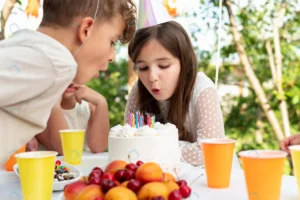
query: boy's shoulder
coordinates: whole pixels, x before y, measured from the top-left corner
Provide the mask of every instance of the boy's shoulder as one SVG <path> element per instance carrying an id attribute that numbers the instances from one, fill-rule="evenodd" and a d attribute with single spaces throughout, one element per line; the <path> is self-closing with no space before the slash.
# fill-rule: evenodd
<path id="1" fill-rule="evenodd" d="M 37 31 L 26 29 L 21 29 L 13 34 L 13 35 L 6 39 L 1 41 L 0 43 L 0 47 L 3 48 L 8 48 L 18 46 L 37 47 L 42 45 L 46 43 L 47 44 L 52 46 L 53 45 L 57 45 L 58 42 L 54 39 L 47 35 Z"/>
<path id="2" fill-rule="evenodd" d="M 28 63 L 33 62 L 40 62 L 44 60 L 45 64 L 49 63 L 55 67 L 57 65 L 67 65 L 75 69 L 77 65 L 75 60 L 73 56 L 69 50 L 55 39 L 51 37 L 40 32 L 26 29 L 18 31 L 9 38 L 4 40 L 0 42 L 0 60 L 5 59 L 16 60 L 19 62 L 24 62 Z"/>

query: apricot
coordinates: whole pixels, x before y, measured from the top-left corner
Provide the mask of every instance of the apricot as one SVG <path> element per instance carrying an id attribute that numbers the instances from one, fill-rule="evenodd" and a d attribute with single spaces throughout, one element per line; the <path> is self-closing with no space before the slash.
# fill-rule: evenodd
<path id="1" fill-rule="evenodd" d="M 176 182 L 176 178 L 171 174 L 167 172 L 164 172 L 163 175 L 163 181 L 167 182 L 165 181 L 171 181 Z"/>
<path id="2" fill-rule="evenodd" d="M 167 187 L 164 183 L 158 182 L 150 182 L 152 183 L 148 183 L 143 186 L 138 193 L 138 199 L 141 200 L 148 200 L 158 196 L 162 196 L 165 200 L 169 199 L 168 198 L 169 191 Z"/>
<path id="3" fill-rule="evenodd" d="M 114 180 L 113 182 L 114 182 L 116 186 L 120 186 L 122 184 L 118 181 Z"/>
<path id="4" fill-rule="evenodd" d="M 122 185 L 119 186 L 127 187 L 127 185 L 129 181 L 126 181 L 120 184 Z"/>
<path id="5" fill-rule="evenodd" d="M 121 169 L 125 169 L 125 168 L 128 163 L 122 160 L 117 160 L 110 162 L 107 166 L 105 170 L 105 173 L 108 173 L 109 172 L 113 174 L 117 171 Z"/>
<path id="6" fill-rule="evenodd" d="M 179 190 L 179 187 L 177 183 L 172 181 L 167 181 L 162 183 L 168 188 L 169 194 L 173 191 L 175 190 Z"/>
<path id="7" fill-rule="evenodd" d="M 81 180 L 85 182 L 85 184 L 88 184 L 89 183 L 88 178 L 88 176 L 83 176 L 78 180 Z"/>
<path id="8" fill-rule="evenodd" d="M 84 180 L 80 179 L 82 180 L 79 180 L 73 183 L 66 185 L 64 189 L 64 195 L 66 200 L 73 200 L 77 198 L 80 194 L 88 185 L 86 185 Z"/>
<path id="9" fill-rule="evenodd" d="M 137 197 L 134 192 L 133 192 L 129 189 L 122 186 L 118 186 L 111 189 L 107 192 L 104 198 L 104 200 L 138 200 Z"/>
<path id="10" fill-rule="evenodd" d="M 163 179 L 163 172 L 161 167 L 157 164 L 152 162 L 149 162 L 142 165 L 137 169 L 136 174 L 136 179 L 142 182 L 142 183 L 157 182 L 161 182 Z"/>
<path id="11" fill-rule="evenodd" d="M 79 195 L 76 199 L 77 200 L 87 200 L 94 199 L 98 197 L 102 197 L 102 198 L 104 197 L 104 193 L 102 191 L 100 186 L 98 185 L 90 185 L 86 187 Z"/>

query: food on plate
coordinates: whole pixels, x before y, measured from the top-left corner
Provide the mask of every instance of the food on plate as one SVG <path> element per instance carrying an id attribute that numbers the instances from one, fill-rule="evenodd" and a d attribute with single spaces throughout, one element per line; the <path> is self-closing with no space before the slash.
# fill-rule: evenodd
<path id="1" fill-rule="evenodd" d="M 67 185 L 64 190 L 64 196 L 66 200 L 83 200 L 87 199 L 96 200 L 116 200 L 120 199 L 129 200 L 178 200 L 188 198 L 191 193 L 191 189 L 185 180 L 180 180 L 175 176 L 166 172 L 164 172 L 160 165 L 154 162 L 144 162 L 129 163 L 119 160 L 115 160 L 107 165 L 106 169 L 102 169 L 98 167 L 93 168 L 89 175 L 73 183 Z"/>

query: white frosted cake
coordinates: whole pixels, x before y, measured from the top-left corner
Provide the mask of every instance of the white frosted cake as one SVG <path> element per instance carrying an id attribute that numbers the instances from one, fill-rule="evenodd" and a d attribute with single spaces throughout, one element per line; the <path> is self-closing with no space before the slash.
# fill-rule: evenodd
<path id="1" fill-rule="evenodd" d="M 158 122 L 156 122 L 153 129 L 148 126 L 144 126 L 140 128 L 134 128 L 127 124 L 123 126 L 119 125 L 111 128 L 109 135 L 109 161 L 116 160 L 123 160 L 129 162 L 134 162 L 139 161 L 148 162 L 152 161 L 157 163 L 166 171 L 170 172 L 174 172 L 174 170 L 179 173 L 180 156 L 178 134 L 178 130 L 175 125 L 168 123 L 164 125 Z"/>

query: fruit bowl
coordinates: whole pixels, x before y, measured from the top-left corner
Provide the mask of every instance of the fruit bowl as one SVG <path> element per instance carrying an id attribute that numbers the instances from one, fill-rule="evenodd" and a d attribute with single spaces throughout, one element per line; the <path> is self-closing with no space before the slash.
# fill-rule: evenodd
<path id="1" fill-rule="evenodd" d="M 70 184 L 79 180 L 82 176 L 81 170 L 65 162 L 61 161 L 59 161 L 61 164 L 61 166 L 64 166 L 71 170 L 70 171 L 70 172 L 74 172 L 76 174 L 74 179 L 59 181 L 58 182 L 54 181 L 53 182 L 53 191 L 62 191 L 66 185 Z M 15 164 L 13 167 L 14 172 L 19 178 L 18 164 Z"/>

